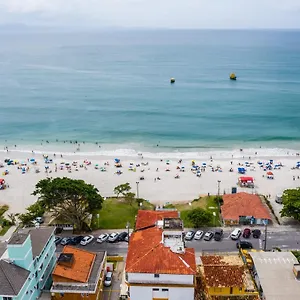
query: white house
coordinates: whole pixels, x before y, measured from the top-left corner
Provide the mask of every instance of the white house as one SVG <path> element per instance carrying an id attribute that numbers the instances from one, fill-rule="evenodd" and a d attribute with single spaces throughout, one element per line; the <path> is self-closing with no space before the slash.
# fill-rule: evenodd
<path id="1" fill-rule="evenodd" d="M 140 210 L 138 214 L 135 231 L 132 235 L 130 239 L 125 271 L 126 271 L 126 283 L 128 287 L 128 295 L 130 300 L 194 300 L 194 295 L 196 268 L 195 253 L 193 248 L 185 248 L 183 236 L 183 225 L 177 211 L 144 211 Z"/>

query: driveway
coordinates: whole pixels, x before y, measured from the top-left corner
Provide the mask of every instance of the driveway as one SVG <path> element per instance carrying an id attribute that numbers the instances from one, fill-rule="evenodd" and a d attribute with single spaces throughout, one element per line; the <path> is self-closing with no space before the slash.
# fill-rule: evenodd
<path id="1" fill-rule="evenodd" d="M 119 300 L 120 292 L 120 285 L 122 280 L 122 276 L 124 269 L 124 262 L 118 262 L 115 270 L 113 274 L 113 278 L 112 285 L 109 287 L 104 287 L 103 295 L 102 300 Z"/>

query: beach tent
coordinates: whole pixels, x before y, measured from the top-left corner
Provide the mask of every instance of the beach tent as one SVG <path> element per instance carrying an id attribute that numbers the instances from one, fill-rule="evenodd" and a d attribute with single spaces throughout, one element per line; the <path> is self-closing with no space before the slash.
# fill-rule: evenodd
<path id="1" fill-rule="evenodd" d="M 239 177 L 239 178 L 238 182 L 241 187 L 254 187 L 254 178 L 249 176 L 243 176 Z"/>
<path id="2" fill-rule="evenodd" d="M 238 169 L 238 173 L 241 174 L 245 174 L 246 173 L 246 169 L 242 167 L 239 167 Z"/>

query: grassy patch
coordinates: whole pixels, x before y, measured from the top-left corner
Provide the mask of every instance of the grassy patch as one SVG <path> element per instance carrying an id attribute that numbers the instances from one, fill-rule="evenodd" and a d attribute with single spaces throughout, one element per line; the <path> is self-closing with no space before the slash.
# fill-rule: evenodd
<path id="1" fill-rule="evenodd" d="M 291 251 L 297 259 L 300 264 L 300 251 Z"/>
<path id="2" fill-rule="evenodd" d="M 2 216 L 9 208 L 9 206 L 7 205 L 2 205 L 4 206 L 0 206 L 0 216 Z"/>
<path id="3" fill-rule="evenodd" d="M 12 225 L 5 225 L 7 226 L 3 226 L 1 231 L 0 232 L 0 236 L 4 236 L 8 230 L 11 226 Z"/>
<path id="4" fill-rule="evenodd" d="M 135 223 L 135 217 L 137 213 L 140 208 L 136 202 L 131 205 L 125 203 L 123 199 L 119 198 L 110 198 L 103 201 L 102 209 L 93 213 L 92 221 L 91 226 L 93 230 L 98 229 L 125 229 L 127 222 L 130 222 L 131 229 Z M 142 209 L 148 209 L 153 210 L 155 206 L 145 201 L 143 203 Z M 97 214 L 99 214 L 99 219 L 97 218 Z"/>
<path id="5" fill-rule="evenodd" d="M 188 220 L 187 216 L 189 211 L 196 208 L 201 208 L 209 210 L 216 213 L 215 219 L 215 221 L 213 217 L 211 221 L 207 226 L 220 226 L 220 221 L 219 210 L 217 205 L 215 201 L 215 196 L 208 196 L 204 197 L 199 198 L 201 199 L 196 199 L 190 203 L 176 204 L 173 206 L 180 212 L 180 216 L 183 221 L 185 227 L 189 228 L 193 228 L 193 224 Z"/>

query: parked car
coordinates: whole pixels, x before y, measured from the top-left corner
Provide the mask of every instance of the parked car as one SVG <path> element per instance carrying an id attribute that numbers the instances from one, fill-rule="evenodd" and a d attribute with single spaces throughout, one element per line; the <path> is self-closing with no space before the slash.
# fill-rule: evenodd
<path id="1" fill-rule="evenodd" d="M 251 235 L 251 230 L 249 228 L 245 228 L 243 232 L 243 235 L 241 235 L 245 238 L 249 238 Z"/>
<path id="2" fill-rule="evenodd" d="M 205 233 L 204 238 L 205 241 L 209 241 L 213 238 L 214 234 L 213 232 L 209 231 Z"/>
<path id="3" fill-rule="evenodd" d="M 202 230 L 198 230 L 195 234 L 194 238 L 195 240 L 199 240 L 203 237 L 204 233 Z"/>
<path id="4" fill-rule="evenodd" d="M 242 240 L 238 242 L 237 241 L 236 246 L 237 248 L 248 249 L 252 249 L 253 247 L 252 243 L 251 243 L 247 241 Z"/>
<path id="5" fill-rule="evenodd" d="M 261 231 L 258 229 L 256 229 L 252 231 L 253 238 L 259 238 L 261 235 Z"/>
<path id="6" fill-rule="evenodd" d="M 216 231 L 215 229 L 214 238 L 215 241 L 220 241 L 222 239 L 223 233 L 223 229 L 217 229 Z"/>
<path id="7" fill-rule="evenodd" d="M 64 246 L 69 244 L 71 240 L 71 238 L 70 237 L 66 237 L 62 239 L 60 243 L 62 243 L 60 244 Z"/>
<path id="8" fill-rule="evenodd" d="M 128 233 L 126 232 L 121 232 L 118 237 L 118 241 L 125 241 L 125 239 L 128 235 Z"/>
<path id="9" fill-rule="evenodd" d="M 54 241 L 56 245 L 61 244 L 59 243 L 63 240 L 61 239 L 63 238 L 56 236 Z"/>
<path id="10" fill-rule="evenodd" d="M 108 234 L 103 234 L 99 235 L 99 236 L 96 241 L 99 243 L 104 243 L 102 242 L 108 241 L 106 240 L 110 237 L 109 236 Z"/>
<path id="11" fill-rule="evenodd" d="M 241 234 L 241 229 L 238 228 L 234 229 L 234 230 L 231 234 L 230 236 L 232 240 L 236 240 L 239 239 L 239 238 Z"/>
<path id="12" fill-rule="evenodd" d="M 94 236 L 90 235 L 89 235 L 87 236 L 86 236 L 81 240 L 80 245 L 84 246 L 90 243 L 94 240 Z"/>
<path id="13" fill-rule="evenodd" d="M 120 233 L 113 232 L 115 233 L 112 233 L 109 235 L 108 242 L 114 243 L 112 242 L 117 242 L 119 234 Z"/>
<path id="14" fill-rule="evenodd" d="M 107 272 L 106 277 L 105 275 L 104 286 L 108 287 L 111 286 L 112 282 L 112 278 L 113 274 L 112 272 Z"/>
<path id="15" fill-rule="evenodd" d="M 84 236 L 76 236 L 72 238 L 70 242 L 71 245 L 77 245 L 78 244 L 83 240 Z"/>
<path id="16" fill-rule="evenodd" d="M 185 240 L 190 241 L 194 238 L 195 232 L 193 231 L 188 231 L 185 236 Z"/>

